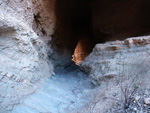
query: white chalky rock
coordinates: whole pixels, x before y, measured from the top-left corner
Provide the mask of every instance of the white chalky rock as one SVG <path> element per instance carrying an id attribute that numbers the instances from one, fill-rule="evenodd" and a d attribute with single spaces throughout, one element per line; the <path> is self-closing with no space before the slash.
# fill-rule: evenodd
<path id="1" fill-rule="evenodd" d="M 140 96 L 136 96 L 135 99 L 137 102 L 141 97 Z"/>
<path id="2" fill-rule="evenodd" d="M 144 101 L 145 104 L 150 105 L 150 98 L 145 98 Z"/>
<path id="3" fill-rule="evenodd" d="M 9 78 L 12 78 L 13 74 L 9 73 L 8 73 L 5 75 Z"/>

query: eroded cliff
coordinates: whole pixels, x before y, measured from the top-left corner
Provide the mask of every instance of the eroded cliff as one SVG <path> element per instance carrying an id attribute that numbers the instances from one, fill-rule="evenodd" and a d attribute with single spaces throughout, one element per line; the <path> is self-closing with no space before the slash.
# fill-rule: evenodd
<path id="1" fill-rule="evenodd" d="M 105 0 L 58 0 L 60 1 L 52 0 L 12 0 L 0 0 L 0 91 L 2 92 L 0 95 L 0 108 L 2 113 L 6 113 L 11 111 L 15 105 L 19 103 L 23 98 L 32 93 L 42 84 L 42 81 L 54 75 L 54 72 L 61 72 L 65 69 L 71 71 L 67 68 L 72 66 L 72 60 L 79 66 L 81 62 L 81 69 L 89 75 L 89 79 L 96 85 L 116 77 L 116 76 L 126 72 L 127 75 L 131 75 L 139 73 L 144 71 L 145 75 L 149 73 L 147 68 L 143 67 L 148 66 L 149 60 L 149 36 L 143 37 L 138 37 L 136 36 L 148 35 L 150 28 L 149 16 L 150 8 L 149 9 L 150 3 L 148 0 L 136 0 L 128 1 L 130 0 L 123 1 L 117 0 L 113 1 Z M 133 71 L 133 66 L 137 71 Z M 128 39 L 126 38 L 133 37 L 135 38 Z M 140 64 L 144 63 L 144 66 Z"/>

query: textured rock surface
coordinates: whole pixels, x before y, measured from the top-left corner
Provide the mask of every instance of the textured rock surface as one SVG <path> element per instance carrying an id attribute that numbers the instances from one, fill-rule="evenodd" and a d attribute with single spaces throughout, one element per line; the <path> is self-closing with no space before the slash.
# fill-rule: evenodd
<path id="1" fill-rule="evenodd" d="M 1 113 L 6 113 L 9 111 L 11 111 L 14 105 L 19 103 L 20 99 L 31 93 L 35 91 L 36 87 L 40 87 L 39 83 L 44 79 L 51 76 L 53 73 L 53 67 L 51 63 L 48 59 L 47 53 L 51 54 L 52 53 L 51 49 L 47 47 L 47 45 L 39 38 L 45 37 L 51 41 L 50 35 L 53 31 L 53 26 L 54 22 L 52 25 L 53 18 L 52 13 L 50 18 L 49 14 L 52 12 L 47 12 L 48 8 L 45 4 L 48 5 L 49 1 L 43 2 L 39 0 L 29 0 L 25 1 L 19 0 L 15 0 L 11 1 L 7 0 L 0 0 L 0 93 L 0 107 Z M 43 22 L 47 19 L 46 23 Z M 36 25 L 35 22 L 39 22 Z M 39 25 L 40 23 L 44 26 Z"/>
<path id="2" fill-rule="evenodd" d="M 88 76 L 93 80 L 93 81 L 96 85 L 97 83 L 99 84 L 102 82 L 100 81 L 105 81 L 108 79 L 115 78 L 113 77 L 121 75 L 126 76 L 130 76 L 139 75 L 143 74 L 144 75 L 148 73 L 149 72 L 148 68 L 149 69 L 150 58 L 149 57 L 150 51 L 149 46 L 150 48 L 150 37 L 148 36 L 143 36 L 145 37 L 140 37 L 130 38 L 123 41 L 115 41 L 102 44 L 97 44 L 93 50 L 93 51 L 81 64 L 81 69 L 82 69 L 91 75 Z"/>
<path id="3" fill-rule="evenodd" d="M 116 39 L 123 39 L 129 36 L 135 36 L 144 34 L 149 32 L 150 28 L 149 4 L 148 0 L 126 1 L 111 1 L 107 0 L 103 1 L 94 0 L 91 2 L 86 0 L 78 1 L 63 0 L 59 1 L 53 0 L 0 0 L 0 93 L 0 112 L 5 113 L 10 112 L 16 104 L 18 104 L 23 97 L 26 97 L 35 91 L 37 87 L 41 86 L 41 82 L 53 74 L 53 66 L 51 62 L 53 60 L 56 67 L 68 68 L 71 63 L 72 55 L 78 42 L 82 41 L 83 37 L 87 40 L 92 40 L 90 45 L 87 43 L 81 44 L 80 49 L 79 56 L 83 56 L 79 61 L 83 60 L 89 53 L 94 43 L 103 42 Z M 90 74 L 89 76 L 94 84 L 101 84 L 102 81 L 106 81 L 118 75 L 123 75 L 125 74 L 129 76 L 136 75 L 144 75 L 148 73 L 150 60 L 149 56 L 150 52 L 149 49 L 150 39 L 148 35 L 147 37 L 139 37 L 128 39 L 124 41 L 117 41 L 101 44 L 97 44 L 90 55 L 85 60 L 81 65 L 81 69 Z M 53 33 L 53 42 L 51 42 L 51 36 Z M 108 94 L 106 95 L 112 94 L 112 93 L 107 92 L 102 95 Z M 52 45 L 55 52 L 52 52 L 51 44 Z M 100 104 L 100 108 L 102 108 L 104 104 Z M 100 102 L 104 103 L 102 97 Z M 46 85 L 46 88 L 49 84 L 49 81 Z M 38 90 L 39 92 L 44 90 Z M 48 95 L 52 95 L 49 92 Z M 105 103 L 109 103 L 107 100 Z M 69 91 L 73 89 L 68 89 Z M 111 90 L 117 89 L 115 88 Z"/>
<path id="4" fill-rule="evenodd" d="M 15 19 L 20 21 L 27 25 L 28 27 L 33 28 L 33 29 L 38 35 L 39 36 L 43 38 L 48 38 L 49 41 L 51 39 L 50 36 L 54 31 L 53 32 L 55 22 L 54 9 L 54 0 L 47 0 L 43 1 L 39 0 L 12 0 L 14 1 L 6 0 L 1 0 L 0 3 L 1 14 L 4 14 L 4 19 L 9 15 L 11 16 L 9 17 L 14 17 Z M 14 20 L 9 20 L 12 21 Z"/>

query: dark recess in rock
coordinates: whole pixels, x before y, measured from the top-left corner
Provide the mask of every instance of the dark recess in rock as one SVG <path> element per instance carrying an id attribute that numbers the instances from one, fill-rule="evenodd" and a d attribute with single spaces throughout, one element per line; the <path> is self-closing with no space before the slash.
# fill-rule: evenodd
<path id="1" fill-rule="evenodd" d="M 146 35 L 149 33 L 150 29 L 150 4 L 149 0 L 111 0 L 113 1 L 107 0 L 60 0 L 55 2 L 55 7 L 56 23 L 55 32 L 53 36 L 53 47 L 57 48 L 57 52 L 63 55 L 63 51 L 66 50 L 70 51 L 70 57 L 74 52 L 76 47 L 79 41 L 84 39 L 84 41 L 86 37 L 87 42 L 84 42 L 87 44 L 83 44 L 83 47 L 84 46 L 91 46 L 87 48 L 90 50 L 80 52 L 84 54 L 84 53 L 89 54 L 96 43 L 105 43 L 106 41 L 123 40 L 129 37 Z M 88 47 L 84 47 L 82 48 L 86 48 Z M 80 45 L 81 48 L 82 46 L 82 45 Z M 86 49 L 81 49 L 84 50 Z"/>

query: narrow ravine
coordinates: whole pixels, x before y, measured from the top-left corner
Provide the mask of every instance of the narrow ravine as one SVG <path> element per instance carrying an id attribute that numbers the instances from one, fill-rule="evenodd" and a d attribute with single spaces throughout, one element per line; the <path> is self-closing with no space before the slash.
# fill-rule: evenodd
<path id="1" fill-rule="evenodd" d="M 54 76 L 46 80 L 43 85 L 42 88 L 39 89 L 34 93 L 23 100 L 22 101 L 20 105 L 15 106 L 11 113 L 69 113 L 73 112 L 78 109 L 79 109 L 88 103 L 92 97 L 90 94 L 90 93 L 93 89 L 92 84 L 88 81 L 87 76 L 86 74 L 80 71 L 79 71 L 78 67 L 74 66 L 70 66 L 66 68 L 66 69 L 59 72 Z"/>

